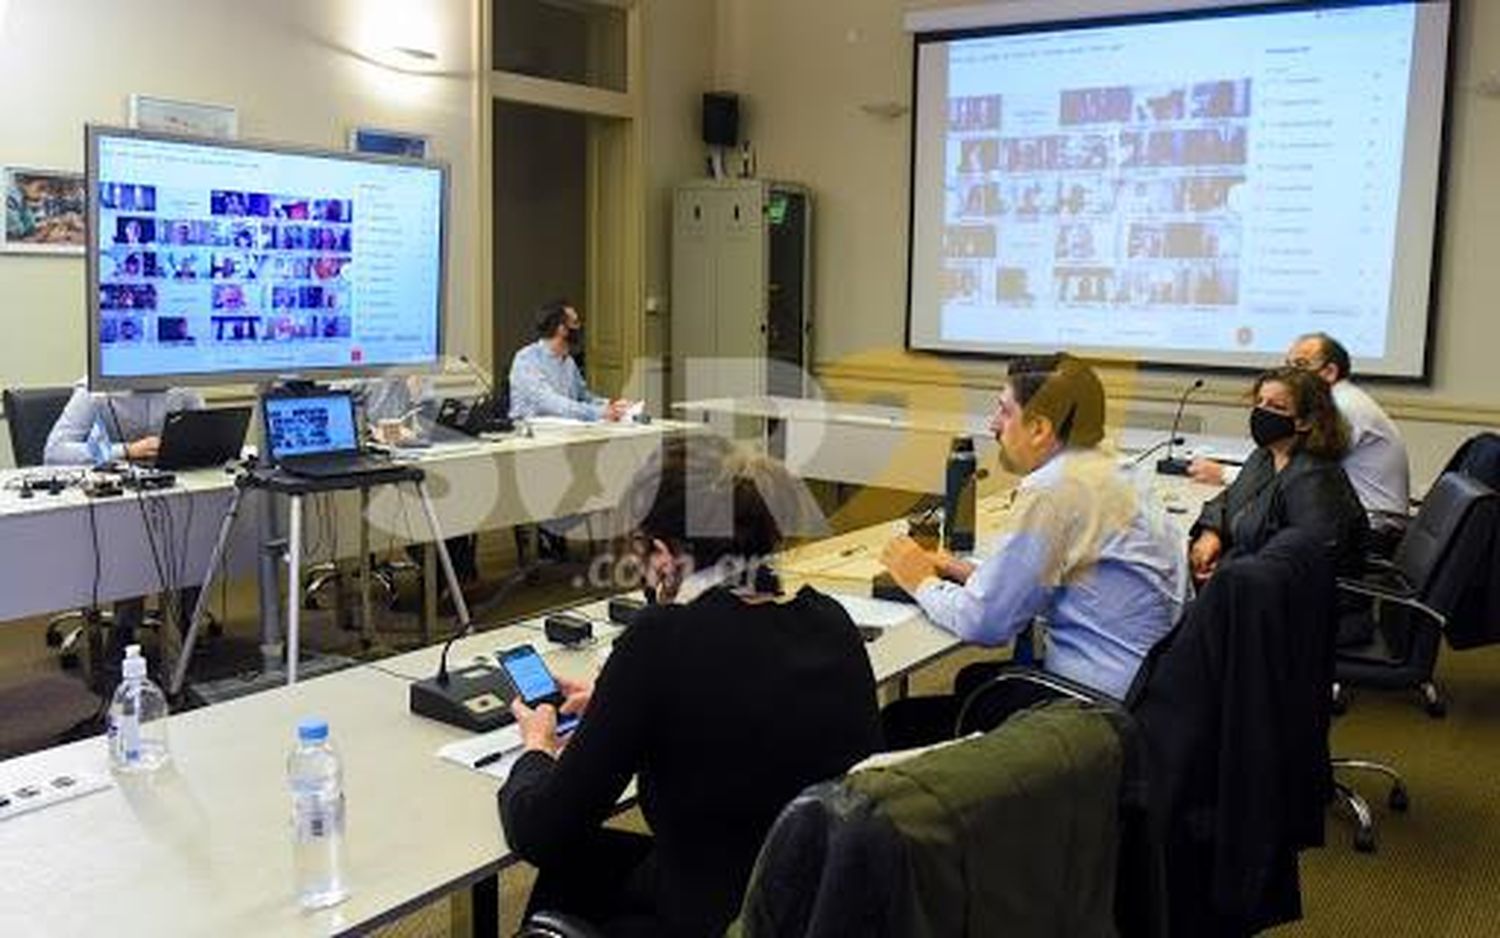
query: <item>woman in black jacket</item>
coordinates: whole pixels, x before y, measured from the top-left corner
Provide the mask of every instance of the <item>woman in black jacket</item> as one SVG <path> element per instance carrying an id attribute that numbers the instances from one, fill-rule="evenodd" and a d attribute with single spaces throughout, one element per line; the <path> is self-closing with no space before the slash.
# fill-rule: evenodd
<path id="1" fill-rule="evenodd" d="M 798 489 L 779 464 L 744 456 L 720 439 L 700 436 L 670 441 L 633 482 L 622 506 L 635 530 L 635 554 L 657 599 L 617 641 L 594 686 L 565 684 L 563 711 L 585 713 L 565 747 L 557 740 L 553 708 L 513 707 L 527 748 L 500 793 L 500 814 L 509 845 L 540 870 L 528 909 L 578 914 L 609 935 L 719 936 L 736 914 L 759 847 L 780 809 L 809 784 L 841 774 L 880 745 L 873 673 L 857 628 L 839 603 L 807 587 L 790 597 L 779 595 L 763 564 L 798 515 Z M 602 828 L 633 776 L 651 836 Z"/>
<path id="2" fill-rule="evenodd" d="M 1222 558 L 1256 552 L 1280 530 L 1293 527 L 1307 530 L 1332 550 L 1339 575 L 1356 575 L 1361 567 L 1368 527 L 1367 516 L 1339 462 L 1348 447 L 1348 428 L 1338 414 L 1326 384 L 1310 373 L 1287 367 L 1267 371 L 1258 378 L 1252 391 L 1255 402 L 1250 419 L 1251 434 L 1258 446 L 1232 484 L 1205 505 L 1191 533 L 1190 561 L 1194 579 L 1201 582 L 1210 577 Z"/>

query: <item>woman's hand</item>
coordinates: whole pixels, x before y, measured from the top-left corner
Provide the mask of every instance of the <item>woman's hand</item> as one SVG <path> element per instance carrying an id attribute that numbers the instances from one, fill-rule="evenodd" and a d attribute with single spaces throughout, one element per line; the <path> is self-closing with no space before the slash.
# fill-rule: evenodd
<path id="1" fill-rule="evenodd" d="M 575 714 L 582 716 L 590 703 L 594 685 L 592 681 L 574 681 L 566 678 L 558 677 L 557 682 L 565 699 L 558 710 L 563 715 Z"/>
<path id="2" fill-rule="evenodd" d="M 1206 484 L 1219 485 L 1225 484 L 1225 473 L 1223 464 L 1213 460 L 1200 458 L 1194 458 L 1190 464 L 1188 470 L 1188 477 L 1195 481 Z"/>
<path id="3" fill-rule="evenodd" d="M 1196 582 L 1202 582 L 1208 579 L 1216 569 L 1223 550 L 1222 540 L 1216 531 L 1203 530 L 1191 545 L 1189 556 L 1191 572 Z"/>
<path id="4" fill-rule="evenodd" d="M 533 750 L 543 752 L 555 758 L 561 748 L 557 735 L 557 710 L 550 704 L 543 704 L 535 708 L 529 707 L 518 697 L 511 703 L 511 711 L 520 729 L 523 746 L 528 751 Z"/>

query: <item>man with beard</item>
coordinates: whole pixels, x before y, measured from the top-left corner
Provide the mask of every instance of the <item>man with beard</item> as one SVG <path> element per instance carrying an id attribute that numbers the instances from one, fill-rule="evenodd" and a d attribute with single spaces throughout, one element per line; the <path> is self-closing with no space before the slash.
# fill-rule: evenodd
<path id="1" fill-rule="evenodd" d="M 1060 354 L 1012 360 L 990 428 L 1000 445 L 1001 466 L 1021 477 L 998 533 L 979 564 L 923 548 L 906 536 L 887 544 L 881 559 L 896 582 L 914 597 L 932 622 L 974 644 L 1003 645 L 1032 624 L 1044 669 L 1122 699 L 1143 658 L 1175 622 L 1186 596 L 1187 573 L 1183 537 L 1154 498 L 1098 446 L 1104 436 L 1105 394 L 1094 370 L 1078 359 Z M 943 726 L 950 734 L 964 693 L 983 682 L 999 665 L 987 661 L 960 671 L 953 698 L 916 698 L 887 709 L 887 745 L 918 744 L 925 730 Z"/>

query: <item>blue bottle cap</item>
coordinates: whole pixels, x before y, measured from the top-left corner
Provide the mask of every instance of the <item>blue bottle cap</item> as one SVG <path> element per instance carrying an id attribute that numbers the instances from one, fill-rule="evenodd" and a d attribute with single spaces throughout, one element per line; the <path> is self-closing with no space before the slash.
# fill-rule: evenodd
<path id="1" fill-rule="evenodd" d="M 326 739 L 328 735 L 328 723 L 325 719 L 308 717 L 300 721 L 297 726 L 297 735 L 299 740 L 303 742 L 320 742 Z"/>

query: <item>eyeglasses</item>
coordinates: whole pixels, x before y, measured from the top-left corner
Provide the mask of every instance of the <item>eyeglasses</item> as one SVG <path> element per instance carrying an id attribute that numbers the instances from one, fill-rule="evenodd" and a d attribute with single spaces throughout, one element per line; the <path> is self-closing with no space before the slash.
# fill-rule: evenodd
<path id="1" fill-rule="evenodd" d="M 1327 363 L 1325 362 L 1300 357 L 1287 359 L 1286 364 L 1290 367 L 1305 371 L 1314 372 L 1320 370 Z"/>

